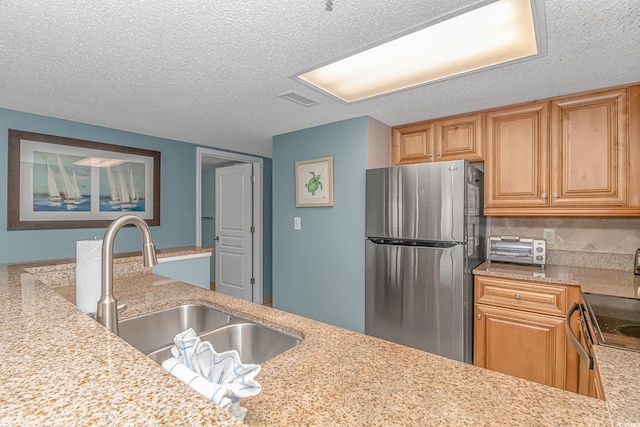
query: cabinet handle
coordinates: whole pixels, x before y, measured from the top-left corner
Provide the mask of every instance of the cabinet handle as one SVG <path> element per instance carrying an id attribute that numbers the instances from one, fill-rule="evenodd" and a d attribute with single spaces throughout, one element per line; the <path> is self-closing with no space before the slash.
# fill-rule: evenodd
<path id="1" fill-rule="evenodd" d="M 559 196 L 557 192 L 554 192 L 552 195 L 554 199 L 557 199 Z"/>
<path id="2" fill-rule="evenodd" d="M 441 153 L 440 152 L 436 152 L 436 156 L 439 157 L 441 157 Z"/>
<path id="3" fill-rule="evenodd" d="M 428 159 L 429 158 L 433 157 L 433 154 L 429 153 L 430 154 L 427 154 Z"/>
<path id="4" fill-rule="evenodd" d="M 518 293 L 516 293 L 514 297 L 518 300 L 521 299 L 521 295 Z"/>
<path id="5" fill-rule="evenodd" d="M 546 199 L 547 197 L 547 193 L 542 193 L 541 196 L 542 199 Z"/>
<path id="6" fill-rule="evenodd" d="M 482 317 L 482 315 L 480 314 L 479 315 L 478 313 L 477 318 L 479 321 Z"/>

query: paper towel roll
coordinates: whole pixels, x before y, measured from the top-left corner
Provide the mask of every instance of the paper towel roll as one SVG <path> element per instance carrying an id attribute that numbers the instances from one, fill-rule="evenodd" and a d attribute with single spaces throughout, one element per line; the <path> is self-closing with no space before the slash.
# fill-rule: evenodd
<path id="1" fill-rule="evenodd" d="M 95 312 L 97 308 L 97 303 L 101 296 L 101 284 L 102 240 L 76 241 L 76 306 L 86 313 Z"/>

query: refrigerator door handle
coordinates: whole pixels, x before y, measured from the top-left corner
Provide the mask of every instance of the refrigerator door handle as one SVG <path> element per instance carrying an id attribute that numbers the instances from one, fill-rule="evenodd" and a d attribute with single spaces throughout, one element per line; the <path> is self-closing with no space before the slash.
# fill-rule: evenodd
<path id="1" fill-rule="evenodd" d="M 428 241 L 420 241 L 404 239 L 400 239 L 378 238 L 370 237 L 366 239 L 375 244 L 398 246 L 422 247 L 445 248 L 450 248 L 463 244 L 460 242 L 452 242 L 444 241 L 446 242 Z"/>
<path id="2" fill-rule="evenodd" d="M 367 240 L 371 241 L 372 243 L 379 244 L 384 244 L 387 239 L 379 238 L 368 238 Z"/>

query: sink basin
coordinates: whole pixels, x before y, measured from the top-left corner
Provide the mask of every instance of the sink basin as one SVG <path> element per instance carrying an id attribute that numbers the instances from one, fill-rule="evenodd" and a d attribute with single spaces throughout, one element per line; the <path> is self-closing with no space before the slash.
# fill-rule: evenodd
<path id="1" fill-rule="evenodd" d="M 157 349 L 172 345 L 175 335 L 191 327 L 199 335 L 203 333 L 217 329 L 231 321 L 231 316 L 206 305 L 196 304 L 188 304 L 146 314 L 128 319 L 124 319 L 119 322 L 119 336 L 145 354 L 149 354 Z"/>
<path id="2" fill-rule="evenodd" d="M 191 327 L 202 341 L 209 341 L 218 353 L 234 349 L 238 351 L 241 362 L 259 364 L 301 343 L 301 339 L 239 317 L 229 315 L 211 307 L 200 304 L 187 304 L 119 321 L 119 336 L 159 364 L 172 357 L 171 348 L 174 344 L 174 336 Z"/>
<path id="3" fill-rule="evenodd" d="M 251 322 L 241 322 L 227 325 L 213 331 L 200 335 L 200 339 L 211 343 L 216 352 L 220 353 L 226 351 L 235 349 L 239 353 L 240 359 L 244 363 L 260 364 L 301 343 L 300 339 L 279 331 Z M 171 357 L 171 346 L 148 355 L 151 359 L 160 364 L 165 360 Z"/>

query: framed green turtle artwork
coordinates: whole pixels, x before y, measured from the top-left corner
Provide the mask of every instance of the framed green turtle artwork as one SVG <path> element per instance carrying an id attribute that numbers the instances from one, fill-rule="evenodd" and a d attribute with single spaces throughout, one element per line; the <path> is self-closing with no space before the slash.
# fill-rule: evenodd
<path id="1" fill-rule="evenodd" d="M 296 203 L 296 207 L 330 207 L 334 205 L 333 190 L 333 157 L 325 157 L 323 158 L 305 160 L 296 162 L 295 167 Z"/>

